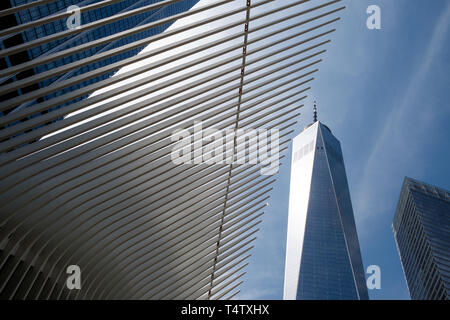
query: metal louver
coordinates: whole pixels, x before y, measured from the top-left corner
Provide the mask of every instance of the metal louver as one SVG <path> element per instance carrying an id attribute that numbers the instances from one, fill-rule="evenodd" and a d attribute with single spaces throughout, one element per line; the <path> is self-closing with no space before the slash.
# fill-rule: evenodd
<path id="1" fill-rule="evenodd" d="M 280 131 L 280 147 L 278 157 L 282 160 L 301 108 L 341 10 L 341 1 L 303 0 L 201 1 L 189 10 L 148 21 L 78 44 L 74 39 L 81 35 L 88 35 L 101 26 L 112 28 L 122 20 L 152 12 L 153 17 L 166 7 L 185 1 L 147 1 L 72 29 L 65 29 L 6 47 L 7 41 L 28 30 L 68 19 L 72 13 L 64 10 L 0 30 L 1 58 L 7 60 L 50 43 L 48 51 L 17 64 L 10 64 L 0 70 L 0 229 L 0 297 L 4 299 L 229 299 L 236 296 L 275 178 L 262 172 L 259 165 L 233 163 L 212 165 L 201 163 L 175 165 L 170 159 L 175 145 L 170 136 L 177 129 L 192 129 L 201 120 L 203 129 L 276 128 Z M 52 5 L 57 1 L 40 0 L 1 10 L 0 17 L 17 17 L 20 12 Z M 68 290 L 66 267 L 74 264 L 82 269 L 82 290 Z M 121 3 L 130 1 L 83 1 L 79 11 L 84 14 Z M 167 24 L 177 21 L 166 30 L 147 37 L 132 37 Z M 257 158 L 259 154 L 250 148 L 246 155 L 247 159 Z M 112 58 L 108 63 L 91 69 L 85 67 Z M 236 155 L 236 139 L 227 142 Z M 138 48 L 142 49 L 137 55 L 126 54 Z M 64 47 L 67 41 L 77 44 Z M 53 61 L 64 61 L 52 66 Z"/>

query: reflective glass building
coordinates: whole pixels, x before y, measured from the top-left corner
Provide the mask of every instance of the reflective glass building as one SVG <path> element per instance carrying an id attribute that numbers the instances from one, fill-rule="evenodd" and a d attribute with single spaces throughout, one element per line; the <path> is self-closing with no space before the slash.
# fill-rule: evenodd
<path id="1" fill-rule="evenodd" d="M 359 244 L 340 143 L 332 134 L 328 127 L 318 121 L 309 126 L 293 140 L 293 153 L 291 167 L 291 177 L 284 289 L 284 299 L 291 300 L 345 300 L 368 299 L 368 295 Z"/>
<path id="2" fill-rule="evenodd" d="M 184 0 L 156 9 L 137 14 L 78 33 L 33 47 L 28 50 L 0 58 L 0 70 L 23 63 L 47 55 L 71 48 L 130 29 L 134 27 L 150 23 L 188 10 L 198 2 L 198 0 Z M 162 32 L 173 23 L 166 23 L 123 38 L 58 59 L 0 80 L 0 86 L 71 63 L 90 56 L 123 46 L 132 42 L 140 40 Z M 65 12 L 69 6 L 74 5 L 81 7 L 95 3 L 101 0 L 86 0 L 82 1 L 70 0 L 57 0 L 27 9 L 19 11 L 14 14 L 3 17 L 0 30 L 31 22 L 56 13 Z M 104 59 L 68 72 L 16 90 L 0 97 L 0 102 L 37 89 L 49 86 L 57 82 L 77 76 L 133 56 L 140 52 L 146 46 L 142 46 L 117 54 L 112 53 Z M 27 29 L 20 33 L 6 37 L 0 38 L 0 49 L 5 49 L 67 30 L 66 19 L 61 19 Z M 81 24 L 85 25 L 109 17 L 147 6 L 162 0 L 124 0 L 92 10 L 81 12 Z M 10 109 L 0 112 L 0 117 L 7 114 L 47 100 L 100 81 L 113 75 L 117 70 L 113 70 L 64 89 L 19 105 L 12 105 Z M 27 0 L 7 0 L 0 3 L 0 10 L 16 7 L 31 2 Z M 66 102 L 51 109 L 57 109 L 85 98 L 87 94 Z M 21 121 L 17 121 L 7 124 L 3 127 L 14 125 Z M 27 117 L 32 118 L 42 114 L 38 113 Z"/>
<path id="3" fill-rule="evenodd" d="M 415 300 L 438 300 L 450 298 L 450 192 L 407 177 L 404 181 L 393 223 L 393 231 L 411 298 Z"/>

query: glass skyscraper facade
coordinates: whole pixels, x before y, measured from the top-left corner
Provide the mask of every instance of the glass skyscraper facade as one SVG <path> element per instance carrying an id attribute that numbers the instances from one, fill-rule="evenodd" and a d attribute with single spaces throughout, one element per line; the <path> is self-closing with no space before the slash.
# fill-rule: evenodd
<path id="1" fill-rule="evenodd" d="M 393 223 L 393 231 L 411 298 L 415 300 L 449 300 L 450 296 L 450 192 L 446 190 L 406 177 L 404 181 Z"/>
<path id="2" fill-rule="evenodd" d="M 294 139 L 292 160 L 287 243 L 285 272 L 284 299 L 291 300 L 347 300 L 368 299 L 368 294 L 351 201 L 340 143 L 332 134 L 328 127 L 319 122 L 315 122 Z"/>
<path id="3" fill-rule="evenodd" d="M 33 47 L 28 50 L 0 58 L 0 70 L 23 63 L 30 60 L 74 47 L 142 25 L 189 10 L 199 0 L 183 0 L 157 9 L 134 15 L 91 29 Z M 58 59 L 0 80 L 0 86 L 71 63 L 90 56 L 123 46 L 129 43 L 143 39 L 162 32 L 169 27 L 172 23 L 156 26 L 123 38 Z M 5 29 L 37 20 L 50 15 L 67 11 L 68 6 L 75 5 L 80 7 L 99 2 L 90 0 L 81 1 L 71 0 L 57 0 L 27 9 L 2 18 L 0 29 Z M 140 52 L 144 46 L 120 53 L 108 55 L 105 59 L 86 65 L 80 65 L 79 69 L 70 71 L 62 75 L 43 80 L 36 84 L 21 88 L 0 97 L 0 101 L 4 101 L 25 93 L 48 86 L 60 81 L 71 78 L 133 56 Z M 33 27 L 12 36 L 0 38 L 0 49 L 5 49 L 67 30 L 66 19 L 61 19 Z M 162 0 L 124 0 L 102 7 L 81 13 L 81 24 L 83 25 L 158 2 Z M 61 90 L 11 108 L 0 113 L 0 117 L 29 106 L 64 94 L 107 78 L 114 74 L 117 70 L 113 70 Z M 29 0 L 7 0 L 1 2 L 1 10 L 22 5 L 31 1 Z M 82 95 L 49 110 L 57 109 L 85 98 L 88 95 Z M 2 126 L 7 127 L 28 119 L 22 119 Z M 38 113 L 27 117 L 32 118 L 42 114 Z"/>

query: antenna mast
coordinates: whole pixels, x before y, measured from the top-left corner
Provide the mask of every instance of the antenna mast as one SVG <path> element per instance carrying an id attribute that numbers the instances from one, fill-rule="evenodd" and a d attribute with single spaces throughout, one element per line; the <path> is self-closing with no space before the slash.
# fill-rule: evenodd
<path id="1" fill-rule="evenodd" d="M 317 112 L 316 101 L 314 101 L 313 115 L 313 119 L 314 123 L 317 122 Z"/>

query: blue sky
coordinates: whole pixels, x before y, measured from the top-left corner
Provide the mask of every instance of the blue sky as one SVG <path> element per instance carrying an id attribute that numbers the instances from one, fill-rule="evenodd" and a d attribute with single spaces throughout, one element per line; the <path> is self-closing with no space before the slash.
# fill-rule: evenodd
<path id="1" fill-rule="evenodd" d="M 450 98 L 450 0 L 346 0 L 347 9 L 343 13 L 317 76 L 307 105 L 297 128 L 297 133 L 312 120 L 310 107 L 313 97 L 318 101 L 319 119 L 329 126 L 342 145 L 362 254 L 365 267 L 373 264 L 381 267 L 381 290 L 369 290 L 370 299 L 409 299 L 408 293 L 391 229 L 392 221 L 404 176 L 409 176 L 450 190 L 450 146 L 449 142 Z M 282 299 L 290 172 L 290 160 L 283 163 L 272 195 L 271 204 L 266 213 L 241 290 L 240 299 Z M 382 30 L 368 30 L 366 26 L 366 8 L 370 5 L 377 5 L 381 8 Z"/>

